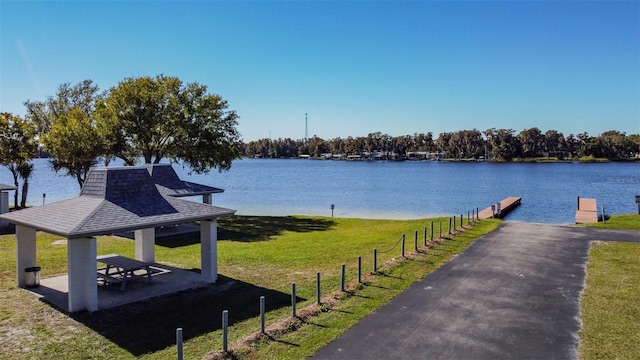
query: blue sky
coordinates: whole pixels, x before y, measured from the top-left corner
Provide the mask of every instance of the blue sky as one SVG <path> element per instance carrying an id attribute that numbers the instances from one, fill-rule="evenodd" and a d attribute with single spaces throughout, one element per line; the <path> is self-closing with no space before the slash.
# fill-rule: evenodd
<path id="1" fill-rule="evenodd" d="M 377 131 L 396 136 L 431 131 L 436 137 L 440 132 L 467 129 L 512 128 L 518 131 L 526 128 L 555 129 L 567 134 L 586 131 L 593 136 L 610 129 L 633 133 L 640 133 L 640 2 L 583 1 L 547 2 L 436 2 L 418 1 L 240 2 L 184 1 L 160 2 L 94 2 L 82 1 L 24 2 L 0 1 L 0 110 L 24 116 L 24 100 L 42 100 L 54 94 L 61 83 L 91 79 L 105 91 L 127 77 L 152 76 L 162 73 L 209 86 L 209 92 L 220 94 L 240 116 L 238 128 L 246 141 L 267 137 L 304 138 L 306 112 L 309 134 L 327 138 L 365 135 Z"/>

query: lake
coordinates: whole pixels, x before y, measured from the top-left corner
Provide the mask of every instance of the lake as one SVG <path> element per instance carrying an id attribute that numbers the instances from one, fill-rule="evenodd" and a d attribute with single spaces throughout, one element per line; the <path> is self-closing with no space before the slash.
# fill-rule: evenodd
<path id="1" fill-rule="evenodd" d="M 407 161 L 403 162 L 276 159 L 243 159 L 235 161 L 230 172 L 188 175 L 188 170 L 179 165 L 173 165 L 182 179 L 222 188 L 226 192 L 212 196 L 215 205 L 236 209 L 239 215 L 331 215 L 331 204 L 335 205 L 334 217 L 351 217 L 404 219 L 459 215 L 476 208 L 482 209 L 508 196 L 522 196 L 522 205 L 508 215 L 507 220 L 542 223 L 565 224 L 574 223 L 577 196 L 597 198 L 599 208 L 604 206 L 607 214 L 636 213 L 635 195 L 640 195 L 640 163 L 516 163 Z M 52 172 L 47 159 L 36 159 L 28 200 L 29 205 L 40 205 L 46 192 L 46 203 L 77 196 L 79 188 L 74 178 Z M 0 183 L 12 184 L 11 173 L 5 168 L 0 168 Z"/>

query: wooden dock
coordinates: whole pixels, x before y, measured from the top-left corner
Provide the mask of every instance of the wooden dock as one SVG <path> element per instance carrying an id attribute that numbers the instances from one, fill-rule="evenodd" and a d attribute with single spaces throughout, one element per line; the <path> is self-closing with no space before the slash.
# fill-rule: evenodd
<path id="1" fill-rule="evenodd" d="M 576 218 L 576 223 L 594 223 L 598 222 L 598 212 L 596 199 L 588 198 L 582 198 L 578 197 L 577 203 Z"/>
<path id="2" fill-rule="evenodd" d="M 515 208 L 521 204 L 521 197 L 508 197 L 497 203 L 479 212 L 478 215 L 479 219 L 498 218 L 502 218 Z"/>

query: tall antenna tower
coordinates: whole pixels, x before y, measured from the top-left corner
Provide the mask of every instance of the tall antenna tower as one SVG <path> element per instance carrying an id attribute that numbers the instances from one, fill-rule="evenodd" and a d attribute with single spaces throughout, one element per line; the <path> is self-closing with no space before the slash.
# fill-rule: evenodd
<path id="1" fill-rule="evenodd" d="M 309 140 L 308 139 L 308 122 L 307 113 L 305 113 L 305 141 Z"/>

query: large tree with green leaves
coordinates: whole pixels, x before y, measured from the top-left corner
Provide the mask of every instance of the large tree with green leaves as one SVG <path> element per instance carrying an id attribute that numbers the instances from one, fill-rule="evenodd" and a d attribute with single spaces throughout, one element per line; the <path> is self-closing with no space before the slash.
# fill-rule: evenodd
<path id="1" fill-rule="evenodd" d="M 67 175 L 75 177 L 81 188 L 90 168 L 96 165 L 105 154 L 104 140 L 98 130 L 95 118 L 95 104 L 105 96 L 91 80 L 85 80 L 74 85 L 67 83 L 60 85 L 56 94 L 43 101 L 26 101 L 27 119 L 36 126 L 40 140 L 51 157 L 51 165 L 56 172 L 64 170 Z"/>
<path id="2" fill-rule="evenodd" d="M 21 207 L 25 207 L 28 190 L 28 181 L 32 173 L 33 167 L 30 161 L 35 155 L 37 147 L 35 140 L 36 130 L 32 123 L 10 113 L 2 112 L 0 115 L 0 165 L 5 166 L 12 174 L 15 186 L 19 188 L 19 178 L 23 178 L 22 197 Z M 16 191 L 14 198 L 14 206 L 19 208 L 18 199 L 18 191 Z"/>
<path id="3" fill-rule="evenodd" d="M 65 170 L 67 175 L 75 177 L 80 187 L 82 187 L 87 174 L 90 168 L 98 164 L 100 157 L 104 155 L 105 151 L 104 141 L 97 129 L 90 119 L 83 111 L 78 108 L 73 108 L 66 113 L 56 118 L 48 132 L 42 135 L 41 140 L 47 150 L 52 156 L 51 164 L 55 171 Z"/>
<path id="4" fill-rule="evenodd" d="M 232 160 L 240 157 L 242 144 L 237 129 L 237 113 L 228 109 L 227 102 L 218 95 L 208 93 L 206 86 L 195 83 L 184 84 L 176 77 L 159 75 L 153 78 L 149 77 L 127 78 L 109 90 L 108 96 L 96 106 L 100 131 L 105 136 L 108 154 L 119 158 L 132 166 L 141 156 L 145 163 L 159 163 L 163 158 L 173 161 L 181 161 L 197 173 L 207 172 L 212 168 L 229 170 Z"/>

